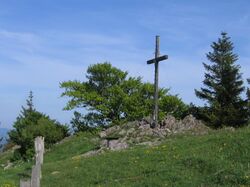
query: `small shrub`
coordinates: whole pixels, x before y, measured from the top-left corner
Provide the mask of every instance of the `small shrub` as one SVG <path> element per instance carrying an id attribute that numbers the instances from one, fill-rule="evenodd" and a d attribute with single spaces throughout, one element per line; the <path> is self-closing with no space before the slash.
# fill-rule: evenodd
<path id="1" fill-rule="evenodd" d="M 50 119 L 48 116 L 39 112 L 34 109 L 32 100 L 33 96 L 31 91 L 28 101 L 27 99 L 27 108 L 22 107 L 21 114 L 17 118 L 13 126 L 15 128 L 9 132 L 10 141 L 20 146 L 20 148 L 16 150 L 13 156 L 12 160 L 18 160 L 21 158 L 28 160 L 34 156 L 34 139 L 38 136 L 43 136 L 45 139 L 45 146 L 48 147 L 53 144 L 61 140 L 65 137 L 69 135 L 67 126 L 61 124 L 55 120 Z"/>

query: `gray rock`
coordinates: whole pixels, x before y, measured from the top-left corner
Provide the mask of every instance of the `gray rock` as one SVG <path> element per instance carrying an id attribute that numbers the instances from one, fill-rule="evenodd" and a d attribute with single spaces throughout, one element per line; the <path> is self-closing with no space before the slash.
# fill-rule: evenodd
<path id="1" fill-rule="evenodd" d="M 125 136 L 127 133 L 128 132 L 124 129 L 120 129 L 122 130 L 117 134 L 121 136 Z"/>
<path id="2" fill-rule="evenodd" d="M 99 134 L 100 138 L 105 138 L 107 135 L 106 131 L 101 131 Z"/>
<path id="3" fill-rule="evenodd" d="M 150 116 L 146 116 L 148 117 L 144 117 L 143 120 L 144 121 L 149 124 L 153 121 L 152 120 Z"/>
<path id="4" fill-rule="evenodd" d="M 12 167 L 13 165 L 13 163 L 9 161 L 8 160 L 6 167 L 5 165 L 4 170 L 6 170 Z"/>
<path id="5" fill-rule="evenodd" d="M 128 148 L 128 144 L 125 142 L 120 142 L 120 140 L 110 140 L 108 146 L 109 149 L 112 150 L 119 150 L 123 149 Z"/>
<path id="6" fill-rule="evenodd" d="M 194 127 L 198 125 L 200 125 L 200 121 L 195 118 L 191 115 L 186 116 L 182 121 L 182 124 L 188 128 L 189 127 Z"/>
<path id="7" fill-rule="evenodd" d="M 114 133 L 115 132 L 116 132 L 120 131 L 121 127 L 117 125 L 118 126 L 109 127 L 111 128 L 106 129 L 106 131 L 105 131 L 107 136 Z"/>
<path id="8" fill-rule="evenodd" d="M 129 122 L 124 125 L 124 128 L 129 129 L 130 128 L 134 128 L 139 126 L 139 122 L 137 121 L 132 121 L 134 122 Z"/>
<path id="9" fill-rule="evenodd" d="M 160 126 L 162 127 L 160 128 L 166 128 L 170 129 L 170 130 L 175 128 L 176 126 L 176 120 L 173 116 L 169 115 L 162 121 L 162 122 Z"/>
<path id="10" fill-rule="evenodd" d="M 151 127 L 149 123 L 141 123 L 141 126 L 140 124 L 139 129 L 151 129 Z"/>
<path id="11" fill-rule="evenodd" d="M 100 144 L 101 147 L 107 147 L 108 145 L 108 141 L 109 140 L 105 139 L 101 141 Z"/>
<path id="12" fill-rule="evenodd" d="M 135 130 L 135 128 L 130 128 L 129 130 L 128 128 L 127 135 L 131 135 Z"/>
<path id="13" fill-rule="evenodd" d="M 91 151 L 90 151 L 86 153 L 83 154 L 82 157 L 90 157 L 98 154 L 99 153 L 98 150 L 93 150 Z"/>
<path id="14" fill-rule="evenodd" d="M 140 131 L 138 135 L 143 137 L 144 136 L 152 136 L 153 135 L 153 131 L 150 127 L 149 129 L 144 129 Z"/>
<path id="15" fill-rule="evenodd" d="M 160 137 L 160 138 L 164 138 L 166 133 L 164 133 L 166 132 L 159 129 L 155 129 L 151 132 L 153 132 L 153 136 Z"/>
<path id="16" fill-rule="evenodd" d="M 162 142 L 156 141 L 147 141 L 145 142 L 140 143 L 137 145 L 143 145 L 152 146 L 156 146 L 160 144 Z"/>
<path id="17" fill-rule="evenodd" d="M 208 128 L 200 121 L 196 119 L 190 115 L 186 117 L 182 120 L 176 120 L 173 116 L 169 115 L 163 120 L 162 120 L 159 126 L 154 128 L 150 127 L 151 120 L 149 117 L 145 118 L 140 121 L 129 122 L 125 124 L 118 126 L 114 126 L 107 129 L 98 135 L 104 140 L 100 141 L 100 145 L 101 149 L 106 150 L 106 149 L 113 150 L 119 150 L 127 148 L 132 144 L 138 144 L 152 140 L 152 142 L 164 139 L 167 136 L 171 134 L 177 134 L 192 130 L 190 131 L 196 135 L 198 131 L 200 135 L 208 131 Z M 87 155 L 93 155 L 97 152 L 93 151 L 88 153 Z"/>

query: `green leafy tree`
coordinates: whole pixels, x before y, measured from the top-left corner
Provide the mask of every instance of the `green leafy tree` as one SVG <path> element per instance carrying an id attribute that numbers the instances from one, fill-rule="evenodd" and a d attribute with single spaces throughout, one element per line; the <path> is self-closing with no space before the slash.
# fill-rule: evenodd
<path id="1" fill-rule="evenodd" d="M 95 64 L 88 67 L 86 77 L 87 81 L 83 82 L 77 81 L 68 81 L 60 83 L 60 87 L 64 89 L 62 96 L 68 96 L 70 99 L 65 108 L 67 110 L 86 108 L 87 114 L 82 116 L 79 112 L 75 112 L 74 117 L 71 122 L 76 131 L 86 130 L 90 127 L 93 127 L 101 125 L 118 124 L 125 121 L 131 121 L 143 118 L 143 117 L 151 115 L 153 106 L 154 85 L 147 83 L 142 83 L 142 77 L 129 77 L 128 73 L 114 67 L 109 63 L 103 63 L 99 64 Z M 161 116 L 171 111 L 172 113 L 172 109 L 176 110 L 175 115 L 178 112 L 174 105 L 182 103 L 180 99 L 174 100 L 175 95 L 171 97 L 167 95 L 168 89 L 161 88 L 159 91 L 159 100 L 162 107 L 160 111 Z"/>
<path id="2" fill-rule="evenodd" d="M 87 77 L 88 81 L 84 82 L 74 81 L 69 81 L 61 83 L 61 88 L 65 88 L 65 92 L 61 96 L 68 96 L 72 99 L 66 104 L 68 105 L 64 108 L 67 110 L 84 107 L 90 111 L 87 115 L 89 123 L 91 123 L 99 125 L 103 124 L 103 125 L 121 120 L 122 116 L 122 110 L 123 90 L 121 89 L 121 85 L 125 80 L 128 72 L 124 72 L 112 66 L 108 63 L 104 63 L 90 66 L 87 71 Z"/>
<path id="3" fill-rule="evenodd" d="M 14 143 L 21 147 L 15 151 L 13 159 L 18 159 L 22 158 L 27 160 L 33 156 L 34 152 L 34 141 L 35 137 L 40 136 L 45 137 L 45 146 L 47 147 L 60 140 L 67 136 L 68 136 L 68 128 L 65 126 L 54 120 L 52 120 L 46 115 L 39 112 L 34 108 L 33 101 L 33 95 L 31 91 L 29 97 L 26 101 L 27 103 L 27 107 L 22 107 L 21 114 L 17 118 L 13 125 L 14 129 L 9 132 L 9 140 Z"/>
<path id="4" fill-rule="evenodd" d="M 163 116 L 167 115 L 171 115 L 177 118 L 177 119 L 181 119 L 185 117 L 188 114 L 189 106 L 184 103 L 177 95 L 167 95 L 163 96 L 159 103 L 160 105 L 160 113 L 161 113 L 165 114 Z"/>
<path id="5" fill-rule="evenodd" d="M 75 111 L 74 114 L 74 116 L 70 122 L 72 126 L 74 132 L 88 131 L 92 132 L 91 131 L 95 129 L 95 125 L 94 124 L 90 124 L 89 122 L 90 120 L 88 119 L 88 115 L 83 116 L 80 112 Z"/>
<path id="6" fill-rule="evenodd" d="M 207 64 L 203 63 L 206 71 L 205 78 L 203 82 L 204 86 L 201 90 L 195 90 L 197 97 L 207 101 L 207 105 L 203 111 L 203 116 L 204 120 L 214 127 L 219 128 L 225 126 L 231 126 L 238 127 L 246 124 L 247 118 L 247 114 L 246 101 L 242 99 L 240 95 L 244 90 L 243 82 L 240 71 L 240 66 L 236 64 L 238 57 L 237 55 L 233 53 L 233 44 L 227 34 L 223 32 L 217 42 L 213 42 L 212 46 L 212 52 L 207 53 L 207 58 L 212 64 Z"/>

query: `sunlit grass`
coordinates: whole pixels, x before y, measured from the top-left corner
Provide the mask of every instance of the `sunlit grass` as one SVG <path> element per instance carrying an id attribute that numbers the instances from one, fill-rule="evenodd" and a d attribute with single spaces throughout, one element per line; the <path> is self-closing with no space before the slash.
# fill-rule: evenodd
<path id="1" fill-rule="evenodd" d="M 174 136 L 168 138 L 160 145 L 151 147 L 143 146 L 136 146 L 126 150 L 111 152 L 107 152 L 103 154 L 87 158 L 82 157 L 81 154 L 96 148 L 95 141 L 92 141 L 93 135 L 82 134 L 78 136 L 72 137 L 64 142 L 53 147 L 45 156 L 45 162 L 42 169 L 43 171 L 42 186 L 60 187 L 75 186 L 73 187 L 90 186 L 250 186 L 250 128 L 243 128 L 232 132 L 228 130 L 222 130 L 211 132 L 210 134 L 201 136 L 183 135 Z M 0 180 L 6 182 L 13 182 L 18 185 L 18 173 L 27 167 L 26 163 L 6 171 L 0 170 Z"/>

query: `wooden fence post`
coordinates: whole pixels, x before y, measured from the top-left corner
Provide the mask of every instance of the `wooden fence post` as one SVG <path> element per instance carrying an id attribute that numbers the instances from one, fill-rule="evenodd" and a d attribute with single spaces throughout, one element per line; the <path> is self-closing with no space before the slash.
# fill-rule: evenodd
<path id="1" fill-rule="evenodd" d="M 32 167 L 31 183 L 31 187 L 40 187 L 41 170 L 41 165 L 39 164 L 36 165 Z"/>
<path id="2" fill-rule="evenodd" d="M 43 164 L 43 160 L 44 148 L 44 137 L 37 137 L 35 140 L 35 152 L 36 156 L 35 154 L 36 160 L 36 165 L 39 164 Z"/>
<path id="3" fill-rule="evenodd" d="M 20 187 L 40 187 L 40 180 L 42 176 L 41 173 L 41 166 L 43 163 L 44 145 L 44 137 L 38 136 L 40 137 L 36 137 L 34 142 L 35 150 L 35 164 L 32 168 L 31 180 L 20 180 Z"/>
<path id="4" fill-rule="evenodd" d="M 28 180 L 22 180 L 21 178 L 20 183 L 20 187 L 31 187 L 31 182 L 28 178 Z"/>

